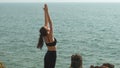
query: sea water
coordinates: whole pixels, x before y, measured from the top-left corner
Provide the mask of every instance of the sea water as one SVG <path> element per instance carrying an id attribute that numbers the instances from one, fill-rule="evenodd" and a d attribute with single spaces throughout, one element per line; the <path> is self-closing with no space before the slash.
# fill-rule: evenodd
<path id="1" fill-rule="evenodd" d="M 71 61 L 71 55 L 76 54 L 76 53 L 81 55 L 83 59 L 83 67 L 85 68 L 89 68 L 91 64 L 92 65 L 102 65 L 102 63 L 107 63 L 105 62 L 111 63 L 115 65 L 115 68 L 120 68 L 120 16 L 120 4 L 118 3 L 48 3 L 49 11 L 54 27 L 54 34 L 58 41 L 57 46 L 57 55 L 56 68 L 69 68 Z M 39 35 L 39 31 L 40 27 L 44 25 L 44 13 L 43 11 L 44 3 L 0 3 L 0 61 L 3 62 L 6 67 L 7 68 L 43 68 L 44 64 L 44 56 L 47 50 L 45 44 L 42 50 L 36 48 L 38 41 Z"/>

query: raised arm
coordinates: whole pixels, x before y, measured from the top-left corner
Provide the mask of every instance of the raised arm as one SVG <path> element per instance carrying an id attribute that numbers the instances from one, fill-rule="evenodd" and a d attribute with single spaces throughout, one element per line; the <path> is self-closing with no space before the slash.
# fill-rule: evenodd
<path id="1" fill-rule="evenodd" d="M 46 6 L 46 13 L 48 21 L 49 23 L 50 31 L 53 35 L 53 25 L 51 20 L 50 17 L 48 10 L 47 4 Z"/>
<path id="2" fill-rule="evenodd" d="M 44 8 L 44 14 L 45 22 L 44 26 L 48 28 L 48 19 L 46 11 L 46 6 L 45 4 L 43 10 Z"/>

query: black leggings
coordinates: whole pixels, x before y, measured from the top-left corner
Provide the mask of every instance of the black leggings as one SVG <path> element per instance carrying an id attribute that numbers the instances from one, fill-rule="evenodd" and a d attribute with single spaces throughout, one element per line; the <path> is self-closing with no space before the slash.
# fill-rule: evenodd
<path id="1" fill-rule="evenodd" d="M 44 68 L 55 68 L 56 60 L 56 51 L 47 51 L 47 52 L 44 59 Z"/>

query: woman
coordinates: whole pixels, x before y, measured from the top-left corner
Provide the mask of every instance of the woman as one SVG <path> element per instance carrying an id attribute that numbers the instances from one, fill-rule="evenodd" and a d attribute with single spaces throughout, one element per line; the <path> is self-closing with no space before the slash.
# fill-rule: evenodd
<path id="1" fill-rule="evenodd" d="M 39 41 L 37 47 L 38 48 L 42 49 L 43 45 L 44 41 L 45 42 L 48 49 L 48 50 L 44 58 L 44 68 L 55 68 L 56 58 L 56 44 L 57 42 L 53 34 L 53 27 L 52 22 L 49 15 L 48 10 L 48 8 L 46 4 L 44 6 L 45 22 L 45 23 L 43 27 L 41 27 L 40 32 L 40 36 Z"/>

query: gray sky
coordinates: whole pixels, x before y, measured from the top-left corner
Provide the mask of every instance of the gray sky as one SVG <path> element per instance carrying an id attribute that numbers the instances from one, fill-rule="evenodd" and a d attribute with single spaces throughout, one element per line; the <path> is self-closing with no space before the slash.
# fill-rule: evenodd
<path id="1" fill-rule="evenodd" d="M 120 2 L 120 0 L 0 0 L 0 2 Z"/>

